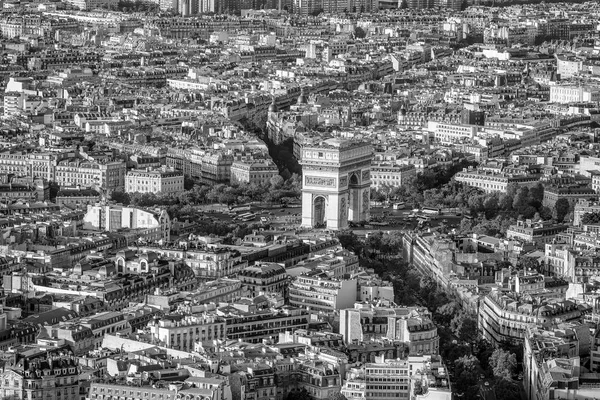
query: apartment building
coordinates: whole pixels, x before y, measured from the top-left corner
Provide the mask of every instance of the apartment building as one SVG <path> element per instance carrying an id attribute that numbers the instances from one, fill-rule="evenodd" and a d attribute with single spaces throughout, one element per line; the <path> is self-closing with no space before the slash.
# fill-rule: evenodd
<path id="1" fill-rule="evenodd" d="M 27 354 L 16 366 L 4 368 L 0 374 L 0 393 L 3 399 L 17 398 L 22 399 L 43 399 L 80 400 L 79 370 L 76 359 L 71 356 L 62 355 L 58 353 L 64 348 L 58 348 L 47 352 L 32 351 L 33 355 Z"/>
<path id="2" fill-rule="evenodd" d="M 57 163 L 55 175 L 57 185 L 71 187 L 75 185 L 92 188 L 100 188 L 108 192 L 117 191 L 123 191 L 125 187 L 126 162 L 122 161 L 111 161 L 104 163 L 79 159 L 66 159 Z"/>
<path id="3" fill-rule="evenodd" d="M 240 271 L 237 277 L 241 282 L 243 284 L 247 286 L 250 292 L 253 297 L 257 296 L 262 293 L 265 294 L 273 294 L 277 293 L 282 295 L 286 295 L 286 290 L 288 278 L 285 268 L 279 264 L 273 263 L 262 263 L 249 266 Z"/>
<path id="4" fill-rule="evenodd" d="M 563 104 L 576 103 L 582 103 L 596 102 L 600 101 L 600 89 L 577 86 L 564 86 L 552 85 L 550 88 L 550 102 Z"/>
<path id="5" fill-rule="evenodd" d="M 527 243 L 543 244 L 552 242 L 556 238 L 558 234 L 567 230 L 569 226 L 565 224 L 558 224 L 551 221 L 546 221 L 518 220 L 516 224 L 510 225 L 506 232 L 507 239 L 517 239 Z"/>
<path id="6" fill-rule="evenodd" d="M 131 193 L 137 192 L 140 193 L 151 193 L 160 194 L 169 193 L 176 194 L 184 191 L 184 174 L 185 173 L 164 167 L 160 169 L 154 169 L 148 168 L 144 170 L 132 170 L 127 172 L 125 178 L 125 193 Z"/>
<path id="7" fill-rule="evenodd" d="M 41 326 L 38 336 L 38 340 L 48 340 L 59 342 L 63 341 L 71 347 L 75 355 L 82 355 L 87 353 L 95 348 L 95 339 L 93 331 L 89 327 L 85 327 L 75 321 L 62 322 L 62 321 L 57 324 Z"/>
<path id="8" fill-rule="evenodd" d="M 505 293 L 493 288 L 490 293 L 484 297 L 480 304 L 478 323 L 479 331 L 483 338 L 494 344 L 499 344 L 504 342 L 522 344 L 526 334 L 526 328 L 531 324 L 543 325 L 553 322 L 568 322 L 581 321 L 583 316 L 583 310 L 576 304 L 570 301 L 549 301 L 544 303 L 524 302 L 516 298 L 513 294 Z"/>
<path id="9" fill-rule="evenodd" d="M 94 348 L 97 349 L 101 348 L 103 339 L 106 334 L 110 334 L 119 333 L 128 334 L 132 332 L 131 326 L 125 318 L 124 314 L 120 312 L 110 311 L 100 313 L 81 319 L 79 322 L 83 327 L 88 328 L 92 331 L 94 338 Z"/>
<path id="10" fill-rule="evenodd" d="M 373 163 L 371 166 L 371 186 L 377 190 L 378 190 L 385 186 L 390 187 L 399 187 L 406 184 L 416 176 L 416 169 L 414 165 L 400 165 L 388 163 Z"/>
<path id="11" fill-rule="evenodd" d="M 220 399 L 224 398 L 222 387 L 212 387 L 207 388 L 201 387 L 197 387 L 195 383 L 190 386 L 183 386 L 179 384 L 169 384 L 162 387 L 157 387 L 157 385 L 144 385 L 134 386 L 130 384 L 126 385 L 119 383 L 94 382 L 90 383 L 88 400 L 111 400 L 119 398 L 125 398 L 129 400 L 142 400 L 155 399 L 159 400 L 202 399 Z M 194 378 L 197 380 L 201 378 Z"/>
<path id="12" fill-rule="evenodd" d="M 405 343 L 410 355 L 437 354 L 439 349 L 439 338 L 436 327 L 431 320 L 429 314 L 426 309 L 420 309 L 416 307 L 378 307 L 361 303 L 356 303 L 354 308 L 340 310 L 340 331 L 346 343 L 363 342 L 382 339 Z"/>
<path id="13" fill-rule="evenodd" d="M 250 343 L 260 343 L 265 339 L 277 340 L 280 333 L 302 329 L 307 329 L 310 317 L 309 312 L 303 309 L 287 306 L 277 309 L 258 309 L 254 306 L 250 306 L 243 309 L 237 308 L 233 306 L 226 306 L 218 309 L 217 313 L 225 319 L 226 323 L 226 335 L 228 339 L 235 340 L 240 340 Z"/>
<path id="14" fill-rule="evenodd" d="M 233 185 L 243 183 L 257 185 L 267 185 L 273 177 L 279 175 L 279 170 L 272 160 L 251 160 L 245 161 L 241 160 L 233 162 L 230 168 L 230 183 Z"/>
<path id="15" fill-rule="evenodd" d="M 471 125 L 453 124 L 449 124 L 433 121 L 429 121 L 427 127 L 428 131 L 433 132 L 435 141 L 442 144 L 462 143 L 466 141 L 472 141 L 477 133 L 480 126 Z"/>
<path id="16" fill-rule="evenodd" d="M 230 183 L 231 179 L 231 166 L 233 163 L 233 155 L 218 153 L 216 154 L 208 155 L 202 159 L 201 172 L 201 176 L 203 183 L 209 184 L 218 183 Z"/>
<path id="17" fill-rule="evenodd" d="M 83 224 L 85 229 L 89 229 L 105 231 L 115 231 L 123 228 L 135 230 L 137 235 L 145 238 L 151 242 L 162 240 L 166 241 L 170 241 L 170 231 L 171 221 L 166 210 L 157 209 L 155 210 L 148 210 L 135 207 L 127 207 L 119 205 L 98 205 L 88 205 L 87 211 L 83 219 Z"/>
<path id="18" fill-rule="evenodd" d="M 595 250 L 583 251 L 579 251 L 566 244 L 546 244 L 545 251 L 545 264 L 548 274 L 563 277 L 574 284 L 581 285 L 597 280 L 600 275 L 600 255 Z"/>
<path id="19" fill-rule="evenodd" d="M 598 193 L 592 188 L 585 186 L 579 186 L 571 185 L 567 186 L 549 185 L 544 187 L 543 205 L 552 209 L 559 199 L 566 199 L 570 205 L 570 209 L 574 209 L 575 205 L 582 200 L 598 201 Z"/>
<path id="20" fill-rule="evenodd" d="M 582 385 L 579 380 L 580 362 L 580 348 L 578 338 L 548 329 L 539 328 L 533 325 L 527 328 L 524 340 L 523 371 L 523 382 L 526 395 L 528 399 L 570 398 L 595 398 L 598 390 L 595 384 Z M 557 374 L 551 372 L 561 370 L 561 373 Z"/>
<path id="21" fill-rule="evenodd" d="M 298 276 L 289 286 L 289 303 L 294 306 L 308 309 L 315 312 L 331 313 L 336 310 L 352 307 L 357 298 L 357 280 L 353 279 L 341 280 L 322 277 L 320 271 L 315 271 L 305 275 Z"/>
<path id="22" fill-rule="evenodd" d="M 365 384 L 366 398 L 376 400 L 386 400 L 390 398 L 410 399 L 410 379 L 411 369 L 408 360 L 382 360 L 379 362 L 371 363 L 367 363 L 365 367 Z"/>
<path id="23" fill-rule="evenodd" d="M 500 192 L 506 192 L 509 184 L 526 185 L 530 185 L 540 180 L 538 175 L 519 175 L 515 176 L 511 174 L 507 174 L 500 172 L 470 169 L 466 169 L 461 172 L 458 172 L 453 178 L 455 181 L 462 182 L 467 185 L 479 188 L 487 193 Z"/>
<path id="24" fill-rule="evenodd" d="M 111 6 L 116 6 L 118 2 L 115 0 L 67 0 L 66 3 L 83 11 L 86 10 L 92 10 L 100 8 L 108 8 Z"/>
<path id="25" fill-rule="evenodd" d="M 195 275 L 202 281 L 206 282 L 225 277 L 239 274 L 242 270 L 248 266 L 248 261 L 243 259 L 242 254 L 236 250 L 231 250 L 220 247 L 196 247 L 184 248 L 164 246 L 160 247 L 148 246 L 135 247 L 144 253 L 152 252 L 171 259 L 181 260 L 193 270 Z"/>
<path id="26" fill-rule="evenodd" d="M 219 340 L 225 339 L 226 333 L 225 320 L 221 317 L 213 315 L 202 314 L 184 315 L 171 314 L 163 317 L 148 324 L 152 338 L 167 347 L 183 351 L 193 351 L 195 347 L 196 342 Z"/>
<path id="27" fill-rule="evenodd" d="M 30 176 L 30 170 L 29 153 L 25 151 L 20 151 L 8 150 L 0 152 L 0 173 L 7 174 L 13 174 L 17 176 Z"/>
<path id="28" fill-rule="evenodd" d="M 581 226 L 583 216 L 588 213 L 600 213 L 600 203 L 584 199 L 580 199 L 573 207 L 573 226 Z"/>

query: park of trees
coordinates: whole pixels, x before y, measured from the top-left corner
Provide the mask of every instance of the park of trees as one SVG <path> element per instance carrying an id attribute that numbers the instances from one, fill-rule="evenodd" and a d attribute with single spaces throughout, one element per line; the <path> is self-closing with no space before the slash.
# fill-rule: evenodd
<path id="1" fill-rule="evenodd" d="M 113 192 L 111 199 L 121 204 L 142 207 L 165 206 L 171 218 L 194 214 L 195 206 L 209 204 L 224 204 L 229 205 L 253 202 L 274 203 L 288 203 L 299 199 L 301 187 L 301 178 L 295 173 L 287 181 L 278 175 L 272 178 L 268 184 L 264 185 L 247 184 L 231 185 L 223 184 L 203 185 L 186 182 L 189 190 L 179 193 L 164 193 L 160 194 L 150 193 L 135 193 Z"/>
<path id="2" fill-rule="evenodd" d="M 459 166 L 448 169 L 441 169 L 437 171 L 427 171 L 418 175 L 407 184 L 399 187 L 384 186 L 377 191 L 372 191 L 372 199 L 378 201 L 404 201 L 410 208 L 429 207 L 454 208 L 459 209 L 471 218 L 463 219 L 457 233 L 474 233 L 501 237 L 509 226 L 516 223 L 517 219 L 553 220 L 559 223 L 572 218 L 572 210 L 569 203 L 566 199 L 559 199 L 552 209 L 543 205 L 544 187 L 542 183 L 531 186 L 518 186 L 514 184 L 509 185 L 506 192 L 486 193 L 479 189 L 451 179 L 454 174 L 469 164 L 465 162 Z"/>

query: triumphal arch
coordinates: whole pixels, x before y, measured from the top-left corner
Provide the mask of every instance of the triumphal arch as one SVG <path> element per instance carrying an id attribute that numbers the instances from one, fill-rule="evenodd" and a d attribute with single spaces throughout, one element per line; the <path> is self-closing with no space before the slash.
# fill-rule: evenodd
<path id="1" fill-rule="evenodd" d="M 348 225 L 348 221 L 365 221 L 369 219 L 370 188 L 371 184 L 370 175 L 371 164 L 373 157 L 373 147 L 367 143 L 334 138 L 326 140 L 319 144 L 302 146 L 300 163 L 302 167 L 303 176 L 302 193 L 302 226 L 312 228 L 326 228 L 334 230 L 345 229 Z"/>

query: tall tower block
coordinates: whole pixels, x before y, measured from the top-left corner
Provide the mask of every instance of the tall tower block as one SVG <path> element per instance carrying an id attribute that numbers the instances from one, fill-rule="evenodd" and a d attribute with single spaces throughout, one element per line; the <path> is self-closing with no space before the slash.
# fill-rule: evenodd
<path id="1" fill-rule="evenodd" d="M 371 184 L 370 177 L 371 164 L 373 157 L 373 148 L 367 143 L 356 142 L 334 138 L 327 140 L 320 144 L 303 146 L 301 153 L 301 161 L 303 177 L 302 192 L 302 226 L 307 228 L 324 227 L 334 230 L 346 229 L 349 221 L 357 222 L 369 219 L 370 188 Z"/>

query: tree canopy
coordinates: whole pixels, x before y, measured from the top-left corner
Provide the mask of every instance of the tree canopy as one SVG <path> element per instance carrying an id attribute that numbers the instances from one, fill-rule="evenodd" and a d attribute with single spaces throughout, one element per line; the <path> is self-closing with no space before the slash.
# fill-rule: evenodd
<path id="1" fill-rule="evenodd" d="M 489 359 L 489 365 L 492 370 L 495 377 L 500 379 L 511 380 L 514 373 L 517 367 L 517 362 L 516 355 L 502 349 L 498 348 L 492 354 Z"/>
<path id="2" fill-rule="evenodd" d="M 581 221 L 584 224 L 599 224 L 600 222 L 600 213 L 596 212 L 592 212 L 594 213 L 586 213 L 582 216 Z"/>
<path id="3" fill-rule="evenodd" d="M 555 208 L 556 218 L 558 222 L 563 222 L 565 218 L 569 213 L 570 209 L 570 206 L 569 201 L 565 198 L 561 198 L 557 200 L 555 204 Z"/>

